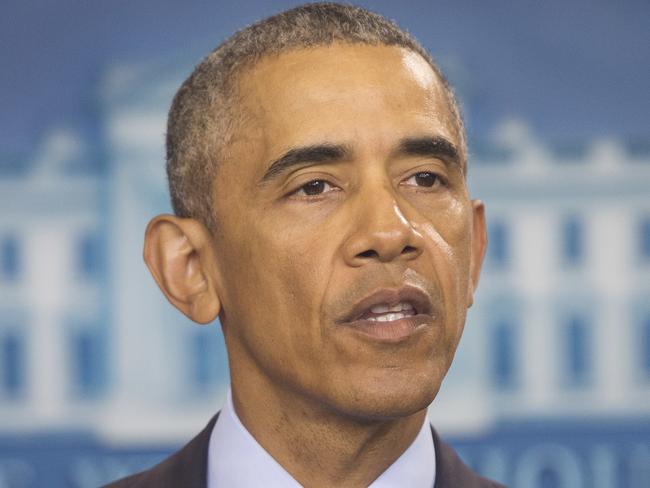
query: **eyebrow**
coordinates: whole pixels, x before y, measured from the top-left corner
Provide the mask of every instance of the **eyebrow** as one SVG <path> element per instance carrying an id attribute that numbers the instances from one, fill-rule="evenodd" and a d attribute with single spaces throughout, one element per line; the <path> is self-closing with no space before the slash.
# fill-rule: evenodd
<path id="1" fill-rule="evenodd" d="M 462 169 L 460 154 L 456 146 L 451 142 L 445 138 L 440 136 L 434 136 L 432 137 L 427 136 L 423 137 L 409 138 L 400 140 L 396 153 L 400 155 L 415 156 L 423 156 L 442 159 L 444 161 L 456 165 Z"/>
<path id="2" fill-rule="evenodd" d="M 262 178 L 261 182 L 266 182 L 293 167 L 332 162 L 337 162 L 347 158 L 351 154 L 351 150 L 345 145 L 333 144 L 318 144 L 308 146 L 295 148 L 291 149 L 271 164 Z"/>
<path id="3" fill-rule="evenodd" d="M 317 164 L 338 162 L 351 157 L 352 151 L 347 145 L 323 143 L 290 149 L 279 158 L 270 164 L 260 182 L 265 183 L 292 168 L 299 166 L 308 166 Z M 459 152 L 454 144 L 442 136 L 406 138 L 400 141 L 395 152 L 399 155 L 416 156 L 423 156 L 442 159 L 446 162 L 462 167 Z"/>

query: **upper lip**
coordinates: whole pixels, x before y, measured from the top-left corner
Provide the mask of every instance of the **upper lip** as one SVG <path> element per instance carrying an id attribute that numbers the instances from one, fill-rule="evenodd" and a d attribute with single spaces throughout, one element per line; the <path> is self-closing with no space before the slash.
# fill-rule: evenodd
<path id="1" fill-rule="evenodd" d="M 421 314 L 430 315 L 433 311 L 433 306 L 431 298 L 425 291 L 418 287 L 411 285 L 407 285 L 397 288 L 385 288 L 379 289 L 361 299 L 354 304 L 350 312 L 340 321 L 341 323 L 352 322 L 358 320 L 374 306 L 384 304 L 391 306 L 401 302 L 407 302 L 411 303 L 415 310 L 416 314 Z"/>

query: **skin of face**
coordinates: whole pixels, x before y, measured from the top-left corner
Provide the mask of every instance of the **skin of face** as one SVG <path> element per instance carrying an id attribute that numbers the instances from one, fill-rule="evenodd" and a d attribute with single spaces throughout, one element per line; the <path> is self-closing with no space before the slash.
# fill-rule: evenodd
<path id="1" fill-rule="evenodd" d="M 482 204 L 469 199 L 461 154 L 455 157 L 400 152 L 400 142 L 408 139 L 441 138 L 460 151 L 461 140 L 440 81 L 422 57 L 399 47 L 337 44 L 265 57 L 241 75 L 238 87 L 243 120 L 228 149 L 228 159 L 220 164 L 214 184 L 214 209 L 218 225 L 211 239 L 215 257 L 214 278 L 221 305 L 220 316 L 227 345 L 234 398 L 255 398 L 255 407 L 281 405 L 290 412 L 305 406 L 359 422 L 407 417 L 425 409 L 436 396 L 456 350 L 478 278 L 485 242 Z M 429 299 L 431 309 L 412 333 L 394 340 L 382 340 L 344 322 L 358 301 L 378 290 L 395 290 L 405 286 L 416 288 Z M 271 164 L 293 149 L 318 146 L 346 148 L 343 156 L 304 162 L 267 176 Z"/>

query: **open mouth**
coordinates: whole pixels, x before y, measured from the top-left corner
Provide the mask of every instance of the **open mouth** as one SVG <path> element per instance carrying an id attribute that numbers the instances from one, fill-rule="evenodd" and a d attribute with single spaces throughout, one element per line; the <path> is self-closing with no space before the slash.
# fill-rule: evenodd
<path id="1" fill-rule="evenodd" d="M 418 287 L 406 285 L 399 288 L 386 288 L 377 290 L 356 303 L 351 310 L 339 324 L 348 326 L 367 337 L 384 342 L 399 342 L 405 340 L 425 325 L 433 322 L 434 309 L 432 301 L 428 294 Z"/>
<path id="2" fill-rule="evenodd" d="M 393 305 L 385 304 L 381 304 L 373 306 L 359 317 L 359 320 L 365 320 L 379 322 L 389 322 L 417 315 L 416 309 L 412 303 L 407 301 L 403 301 Z"/>
<path id="3" fill-rule="evenodd" d="M 382 322 L 388 322 L 423 314 L 431 315 L 434 308 L 430 297 L 425 291 L 418 287 L 410 285 L 405 285 L 399 288 L 386 288 L 380 289 L 366 296 L 354 304 L 349 312 L 339 323 L 346 323 L 364 320 Z"/>

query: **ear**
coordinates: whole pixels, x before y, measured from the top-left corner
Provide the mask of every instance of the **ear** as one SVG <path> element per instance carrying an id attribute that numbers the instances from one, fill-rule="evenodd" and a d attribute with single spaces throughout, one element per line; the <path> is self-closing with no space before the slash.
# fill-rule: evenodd
<path id="1" fill-rule="evenodd" d="M 471 307 L 473 303 L 473 296 L 478 284 L 487 245 L 487 235 L 484 204 L 479 200 L 472 200 L 473 216 L 472 238 L 471 247 L 470 272 L 470 280 L 468 294 L 468 307 Z"/>
<path id="2" fill-rule="evenodd" d="M 197 220 L 179 218 L 172 215 L 160 215 L 151 220 L 146 230 L 144 248 L 144 259 L 154 279 L 170 303 L 192 320 L 201 324 L 206 324 L 214 320 L 220 312 L 221 302 L 216 286 L 216 264 L 210 234 L 206 227 Z"/>

